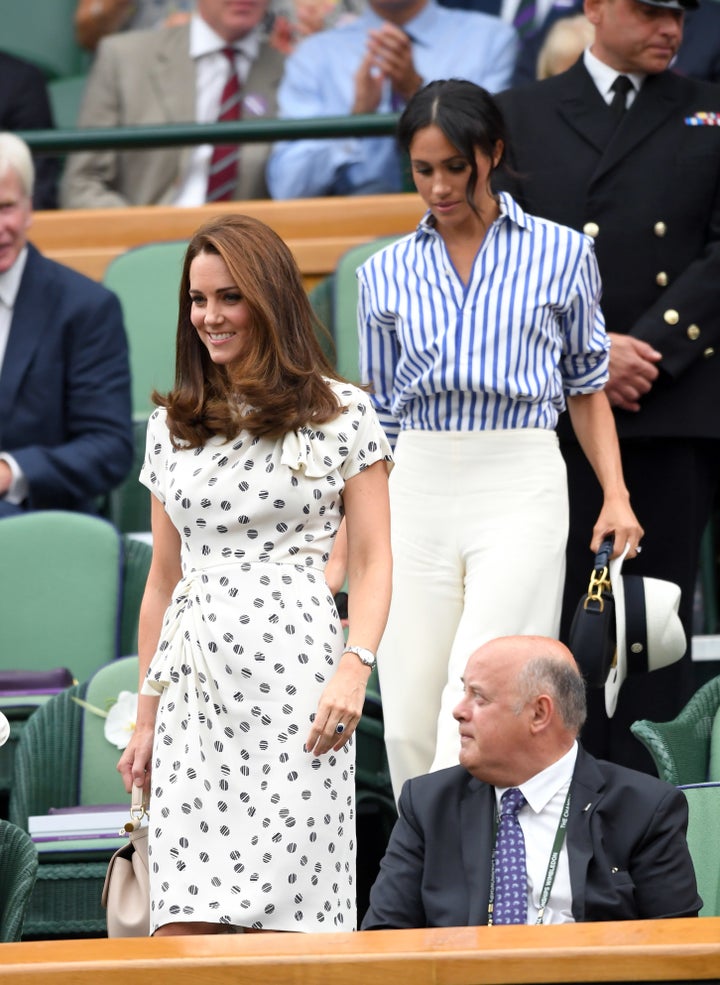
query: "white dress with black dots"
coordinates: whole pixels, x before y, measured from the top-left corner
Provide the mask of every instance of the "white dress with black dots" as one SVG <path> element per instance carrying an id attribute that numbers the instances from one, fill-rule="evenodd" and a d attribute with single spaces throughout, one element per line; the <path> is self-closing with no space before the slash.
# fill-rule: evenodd
<path id="1" fill-rule="evenodd" d="M 206 921 L 274 930 L 343 931 L 355 929 L 354 746 L 350 740 L 341 751 L 314 758 L 302 749 L 322 691 L 342 653 L 343 631 L 323 570 L 342 515 L 343 482 L 378 460 L 390 461 L 390 450 L 367 395 L 348 384 L 332 384 L 344 408 L 338 418 L 315 431 L 305 428 L 277 440 L 240 435 L 234 442 L 214 437 L 202 449 L 173 449 L 162 408 L 151 416 L 141 481 L 160 499 L 181 536 L 182 576 L 166 613 L 158 649 L 150 666 L 142 692 L 160 695 L 153 755 L 149 839 L 152 929 L 172 921 Z"/>

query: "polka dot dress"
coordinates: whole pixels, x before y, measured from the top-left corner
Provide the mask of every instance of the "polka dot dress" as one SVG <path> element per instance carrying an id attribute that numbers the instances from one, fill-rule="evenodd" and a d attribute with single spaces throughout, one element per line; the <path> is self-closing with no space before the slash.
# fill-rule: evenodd
<path id="1" fill-rule="evenodd" d="M 315 430 L 303 429 L 276 440 L 241 434 L 231 442 L 216 437 L 200 449 L 173 449 L 162 408 L 150 418 L 142 481 L 161 501 L 180 534 L 183 576 L 166 613 L 159 644 L 142 691 L 160 694 L 153 758 L 149 843 L 151 894 L 151 930 L 172 921 L 204 921 L 285 931 L 345 931 L 355 929 L 355 885 L 354 748 L 351 740 L 340 752 L 314 757 L 302 750 L 319 698 L 342 652 L 343 632 L 323 571 L 341 518 L 343 482 L 377 460 L 390 460 L 390 450 L 366 395 L 352 385 L 332 384 L 343 408 L 337 419 Z"/>

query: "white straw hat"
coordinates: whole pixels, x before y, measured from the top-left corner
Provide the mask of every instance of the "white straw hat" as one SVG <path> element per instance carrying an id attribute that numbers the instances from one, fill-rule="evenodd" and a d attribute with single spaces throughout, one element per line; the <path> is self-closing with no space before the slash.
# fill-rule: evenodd
<path id="1" fill-rule="evenodd" d="M 678 613 L 681 591 L 678 585 L 669 581 L 636 575 L 623 575 L 622 568 L 628 546 L 618 558 L 610 561 L 609 574 L 615 601 L 616 638 L 617 644 L 616 655 L 605 684 L 605 703 L 608 717 L 614 717 L 620 689 L 627 676 L 653 671 L 674 663 L 684 655 L 687 646 L 685 634 Z"/>

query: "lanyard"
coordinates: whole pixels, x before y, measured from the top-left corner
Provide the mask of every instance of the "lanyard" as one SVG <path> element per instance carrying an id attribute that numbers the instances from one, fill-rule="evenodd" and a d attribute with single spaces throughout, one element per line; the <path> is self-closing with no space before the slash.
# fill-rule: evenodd
<path id="1" fill-rule="evenodd" d="M 564 803 L 549 859 L 542 890 L 540 896 L 538 914 L 535 925 L 542 925 L 545 910 L 556 874 L 558 860 L 565 838 L 569 815 L 570 795 L 570 790 L 568 790 Z M 488 904 L 488 926 L 493 925 L 493 909 L 495 894 L 496 862 L 496 851 L 494 847 L 491 858 L 490 893 Z M 494 842 L 497 836 L 498 815 L 496 810 L 495 819 Z"/>

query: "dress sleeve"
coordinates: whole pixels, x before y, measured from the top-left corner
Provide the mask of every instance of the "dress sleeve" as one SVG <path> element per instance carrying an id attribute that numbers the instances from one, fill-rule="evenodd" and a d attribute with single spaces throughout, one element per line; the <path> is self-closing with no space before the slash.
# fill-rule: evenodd
<path id="1" fill-rule="evenodd" d="M 166 501 L 166 494 L 165 485 L 167 474 L 167 456 L 171 447 L 167 428 L 165 410 L 158 408 L 153 412 L 148 421 L 145 456 L 138 480 L 149 489 L 164 505 Z"/>
<path id="2" fill-rule="evenodd" d="M 349 404 L 343 407 L 343 411 L 339 420 L 341 441 L 346 440 L 347 453 L 343 458 L 340 471 L 345 481 L 378 461 L 385 461 L 391 470 L 393 463 L 390 445 L 373 407 L 369 396 L 353 387 L 353 396 Z M 345 400 L 345 392 L 340 393 Z"/>

